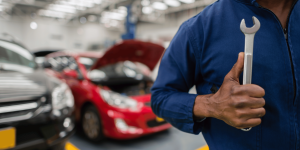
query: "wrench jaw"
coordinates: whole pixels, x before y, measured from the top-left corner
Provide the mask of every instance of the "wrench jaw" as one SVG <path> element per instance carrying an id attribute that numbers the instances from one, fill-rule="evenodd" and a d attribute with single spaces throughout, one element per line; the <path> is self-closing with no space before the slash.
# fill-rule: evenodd
<path id="1" fill-rule="evenodd" d="M 260 22 L 257 18 L 253 16 L 252 18 L 254 26 L 250 28 L 247 28 L 245 23 L 245 19 L 242 20 L 240 26 L 240 30 L 245 34 L 253 34 L 257 32 L 260 28 Z"/>

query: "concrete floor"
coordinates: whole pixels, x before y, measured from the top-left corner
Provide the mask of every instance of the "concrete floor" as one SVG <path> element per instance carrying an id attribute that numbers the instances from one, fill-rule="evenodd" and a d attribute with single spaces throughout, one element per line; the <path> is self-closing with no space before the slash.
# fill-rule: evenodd
<path id="1" fill-rule="evenodd" d="M 87 141 L 84 137 L 79 134 L 81 133 L 76 133 L 72 138 L 71 136 L 70 142 L 74 145 L 79 149 L 84 150 L 195 150 L 207 144 L 206 143 L 202 135 L 194 135 L 185 133 L 180 131 L 175 128 L 168 129 L 169 130 L 157 133 L 136 139 L 123 141 L 108 139 L 102 142 L 97 144 Z"/>

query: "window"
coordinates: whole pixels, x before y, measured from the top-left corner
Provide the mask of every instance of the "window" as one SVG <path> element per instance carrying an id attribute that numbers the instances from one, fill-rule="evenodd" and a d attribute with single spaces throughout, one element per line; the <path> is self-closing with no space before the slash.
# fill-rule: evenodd
<path id="1" fill-rule="evenodd" d="M 34 60 L 34 57 L 25 49 L 15 44 L 4 41 L 0 41 L 0 63 L 4 63 L 15 64 L 25 66 L 32 68 L 36 68 L 36 64 Z"/>

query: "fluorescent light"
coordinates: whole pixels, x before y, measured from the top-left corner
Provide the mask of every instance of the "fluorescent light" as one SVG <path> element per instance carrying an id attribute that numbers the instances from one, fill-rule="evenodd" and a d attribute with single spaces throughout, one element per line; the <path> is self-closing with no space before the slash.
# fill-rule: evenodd
<path id="1" fill-rule="evenodd" d="M 36 22 L 31 22 L 30 24 L 30 28 L 34 30 L 37 29 L 38 26 Z"/>
<path id="2" fill-rule="evenodd" d="M 41 10 L 38 12 L 39 15 L 48 17 L 61 18 L 66 18 L 67 16 L 67 14 L 63 12 L 59 12 L 50 10 L 43 10 L 45 9 Z"/>
<path id="3" fill-rule="evenodd" d="M 76 8 L 74 6 L 66 5 L 52 4 L 51 3 L 48 7 L 48 9 L 56 11 L 64 12 L 69 13 L 75 13 L 76 12 Z"/>
<path id="4" fill-rule="evenodd" d="M 110 12 L 106 11 L 102 13 L 102 18 L 105 18 L 119 20 L 124 20 L 124 19 L 126 16 L 127 15 L 115 12 Z"/>
<path id="5" fill-rule="evenodd" d="M 194 3 L 196 1 L 194 0 L 178 0 L 184 3 Z"/>
<path id="6" fill-rule="evenodd" d="M 141 3 L 142 6 L 149 6 L 150 5 L 150 1 L 148 0 L 142 0 Z"/>
<path id="7" fill-rule="evenodd" d="M 181 5 L 179 1 L 175 0 L 164 0 L 164 4 L 165 3 L 170 6 L 173 7 L 177 7 Z"/>
<path id="8" fill-rule="evenodd" d="M 93 7 L 94 5 L 95 4 L 91 1 L 85 1 L 71 0 L 67 1 L 63 0 L 65 1 L 60 1 L 61 4 L 70 5 L 78 6 L 85 7 Z"/>
<path id="9" fill-rule="evenodd" d="M 153 8 L 151 7 L 143 7 L 142 10 L 143 13 L 146 14 L 151 14 L 153 12 Z"/>
<path id="10" fill-rule="evenodd" d="M 93 0 L 95 4 L 101 4 L 102 2 L 102 0 Z"/>
<path id="11" fill-rule="evenodd" d="M 154 9 L 163 10 L 167 9 L 167 5 L 161 2 L 154 2 L 152 5 L 152 6 Z"/>
<path id="12" fill-rule="evenodd" d="M 110 26 L 115 27 L 117 27 L 119 25 L 119 21 L 115 20 L 111 20 L 110 22 Z"/>
<path id="13" fill-rule="evenodd" d="M 119 6 L 121 7 L 117 7 L 119 8 L 115 11 L 122 14 L 127 15 L 127 8 L 123 6 Z"/>

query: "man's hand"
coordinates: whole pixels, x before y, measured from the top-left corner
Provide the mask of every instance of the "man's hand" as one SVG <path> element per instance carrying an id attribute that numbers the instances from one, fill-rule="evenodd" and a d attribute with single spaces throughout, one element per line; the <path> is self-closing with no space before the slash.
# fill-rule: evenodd
<path id="1" fill-rule="evenodd" d="M 197 118 L 211 117 L 219 119 L 234 127 L 239 129 L 257 126 L 261 123 L 261 117 L 265 116 L 266 110 L 262 107 L 265 105 L 265 101 L 263 97 L 265 93 L 264 89 L 257 85 L 252 84 L 244 85 L 240 85 L 239 81 L 239 77 L 243 70 L 244 60 L 244 53 L 239 53 L 238 59 L 236 63 L 231 70 L 225 77 L 222 85 L 217 93 L 208 95 L 200 95 L 196 97 L 194 108 L 194 116 Z"/>

